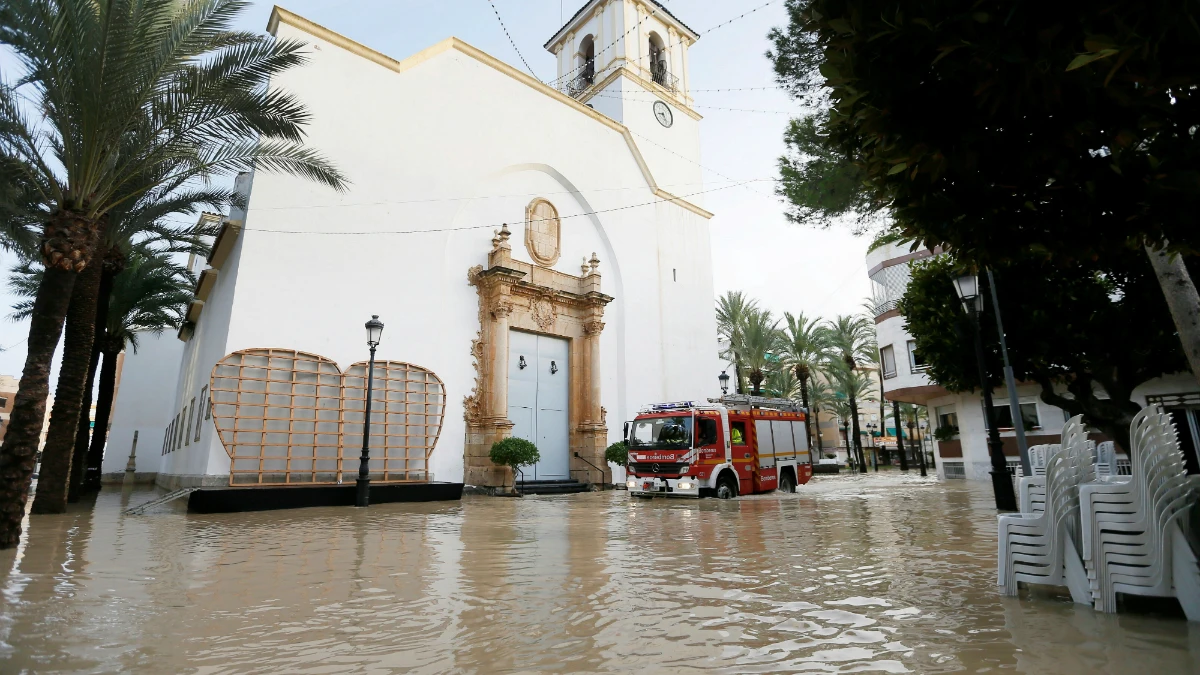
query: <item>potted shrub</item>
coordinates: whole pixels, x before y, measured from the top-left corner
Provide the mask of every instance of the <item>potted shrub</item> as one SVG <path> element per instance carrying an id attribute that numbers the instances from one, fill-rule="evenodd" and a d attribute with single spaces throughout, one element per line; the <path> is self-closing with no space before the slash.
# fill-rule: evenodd
<path id="1" fill-rule="evenodd" d="M 944 442 L 952 440 L 958 437 L 959 433 L 958 427 L 953 425 L 943 425 L 934 430 L 934 438 L 940 442 Z"/>
<path id="2" fill-rule="evenodd" d="M 618 441 L 607 447 L 605 454 L 606 461 L 613 464 L 623 467 L 627 467 L 629 458 L 628 447 L 625 441 Z"/>
<path id="3" fill-rule="evenodd" d="M 498 465 L 510 467 L 513 471 L 514 481 L 514 492 L 516 476 L 520 467 L 535 464 L 540 460 L 540 453 L 533 443 L 525 439 L 510 437 L 496 442 L 492 445 L 489 454 L 491 461 Z"/>

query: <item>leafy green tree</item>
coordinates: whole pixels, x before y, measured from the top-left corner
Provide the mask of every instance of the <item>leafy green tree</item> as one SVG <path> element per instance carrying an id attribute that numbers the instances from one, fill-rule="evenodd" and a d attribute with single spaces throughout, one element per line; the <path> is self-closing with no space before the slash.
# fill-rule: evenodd
<path id="1" fill-rule="evenodd" d="M 979 266 L 1000 267 L 1032 254 L 1065 266 L 1100 261 L 1105 266 L 1132 250 L 1149 257 L 1193 372 L 1200 378 L 1200 302 L 1185 259 L 1161 254 L 1162 250 L 1193 258 L 1200 249 L 1194 215 L 1200 208 L 1200 30 L 1200 9 L 1193 0 L 1117 0 L 1101 3 L 1072 0 L 1034 5 L 987 0 L 966 4 L 944 0 L 788 0 L 789 25 L 771 33 L 777 80 L 799 97 L 828 100 L 828 118 L 817 140 L 863 173 L 867 202 L 886 210 L 899 232 L 926 247 L 940 246 Z"/>
<path id="2" fill-rule="evenodd" d="M 535 445 L 528 440 L 516 437 L 509 437 L 493 443 L 490 449 L 489 456 L 492 462 L 498 465 L 509 467 L 513 471 L 514 481 L 521 467 L 536 464 L 540 459 L 540 453 Z"/>
<path id="3" fill-rule="evenodd" d="M 1144 256 L 1133 249 L 1120 258 L 1110 254 L 1105 260 L 1124 262 L 1122 266 L 1098 264 L 1067 266 L 1033 257 L 994 271 L 1004 298 L 1012 298 L 1014 308 L 1020 308 L 1019 320 L 1005 320 L 1010 359 L 1017 380 L 1039 383 L 1043 400 L 1074 415 L 1081 414 L 1128 450 L 1130 446 L 1128 425 L 1141 406 L 1133 400 L 1133 389 L 1150 379 L 1185 370 L 1188 366 L 1171 325 L 1169 313 L 1151 266 Z M 979 387 L 976 359 L 967 315 L 960 308 L 951 281 L 962 270 L 953 255 L 942 255 L 914 265 L 912 282 L 898 306 L 929 365 L 927 373 L 933 381 L 952 391 L 974 391 Z M 984 334 L 986 370 L 993 375 L 1003 372 L 991 303 L 986 303 L 979 322 Z M 995 375 L 988 386 L 1001 387 L 1004 383 Z M 1030 300 L 1016 305 L 1017 298 Z"/>
<path id="4" fill-rule="evenodd" d="M 729 291 L 717 299 L 716 314 L 718 333 L 724 340 L 724 349 L 721 356 L 735 365 L 736 393 L 744 394 L 744 372 L 741 354 L 743 347 L 743 330 L 747 319 L 751 312 L 756 311 L 757 302 L 747 297 L 740 291 Z"/>
<path id="5" fill-rule="evenodd" d="M 780 178 L 776 190 L 788 206 L 785 215 L 790 222 L 809 226 L 828 227 L 843 216 L 855 215 L 854 229 L 860 232 L 877 222 L 881 207 L 863 185 L 866 175 L 855 163 L 847 161 L 844 155 L 832 147 L 822 129 L 826 121 L 826 115 L 822 113 L 791 119 L 784 137 L 786 154 L 779 159 Z"/>
<path id="6" fill-rule="evenodd" d="M 69 388 L 56 402 L 59 436 L 72 448 L 94 336 L 96 299 L 100 289 L 93 265 L 114 209 L 142 198 L 155 187 L 137 179 L 145 175 L 162 175 L 161 185 L 202 183 L 213 176 L 254 169 L 285 171 L 339 189 L 346 184 L 339 172 L 301 142 L 308 113 L 296 98 L 268 87 L 269 78 L 304 61 L 299 42 L 232 30 L 233 21 L 249 4 L 238 0 L 200 0 L 184 3 L 132 0 L 13 0 L 0 6 L 0 42 L 12 50 L 23 69 L 16 87 L 0 87 L 0 184 L 19 184 L 16 194 L 37 193 L 43 225 L 40 252 L 45 270 L 32 310 L 27 359 L 0 457 L 0 549 L 17 544 L 45 410 L 50 365 L 70 304 L 76 304 L 74 327 L 64 338 L 64 362 L 59 374 Z M 64 510 L 71 453 L 47 456 L 37 498 L 39 512 Z M 76 294 L 77 280 L 91 267 L 92 271 Z"/>

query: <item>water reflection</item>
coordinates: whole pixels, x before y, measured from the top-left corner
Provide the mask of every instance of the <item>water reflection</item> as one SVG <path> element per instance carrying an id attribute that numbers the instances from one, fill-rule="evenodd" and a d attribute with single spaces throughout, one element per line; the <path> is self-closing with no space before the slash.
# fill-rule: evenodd
<path id="1" fill-rule="evenodd" d="M 739 672 L 885 672 L 1200 673 L 1200 627 L 1149 614 L 1105 616 L 1074 606 L 1065 594 L 1041 590 L 1019 599 L 1000 598 L 994 590 L 995 524 L 986 486 L 887 475 L 825 478 L 793 495 L 772 495 L 722 502 L 630 501 L 623 492 L 519 500 L 472 498 L 456 503 L 231 515 L 189 515 L 171 504 L 141 516 L 122 516 L 122 505 L 150 500 L 150 492 L 105 491 L 92 507 L 33 519 L 30 539 L 20 552 L 0 552 L 0 672 L 296 672 Z"/>

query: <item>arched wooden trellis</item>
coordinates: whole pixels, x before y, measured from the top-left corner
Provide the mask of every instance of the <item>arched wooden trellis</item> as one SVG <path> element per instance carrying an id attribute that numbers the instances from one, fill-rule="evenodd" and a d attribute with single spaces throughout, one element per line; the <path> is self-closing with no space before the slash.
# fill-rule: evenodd
<path id="1" fill-rule="evenodd" d="M 214 423 L 231 461 L 230 485 L 333 484 L 355 480 L 361 451 L 367 363 L 355 363 L 343 374 L 335 362 L 322 356 L 285 349 L 246 349 L 229 354 L 215 365 L 211 379 L 210 393 Z M 395 361 L 375 362 L 371 428 L 371 479 L 386 483 L 430 481 L 428 461 L 440 435 L 445 407 L 445 386 L 435 374 L 422 367 Z"/>

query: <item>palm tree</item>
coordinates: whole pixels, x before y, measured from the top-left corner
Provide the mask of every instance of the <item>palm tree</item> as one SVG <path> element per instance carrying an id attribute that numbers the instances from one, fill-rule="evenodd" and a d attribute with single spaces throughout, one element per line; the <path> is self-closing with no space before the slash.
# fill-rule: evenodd
<path id="1" fill-rule="evenodd" d="M 104 339 L 102 344 L 103 366 L 100 371 L 96 413 L 96 424 L 87 456 L 88 472 L 98 474 L 106 441 L 115 388 L 117 357 L 127 346 L 137 352 L 139 333 L 160 334 L 164 329 L 180 327 L 194 289 L 194 279 L 187 270 L 171 263 L 165 256 L 139 249 L 131 255 L 127 267 L 114 278 L 106 320 Z"/>
<path id="2" fill-rule="evenodd" d="M 153 188 L 136 179 L 167 167 L 162 184 L 197 185 L 215 175 L 256 169 L 285 171 L 342 190 L 345 178 L 319 155 L 301 144 L 308 112 L 296 98 L 268 87 L 271 77 L 304 62 L 301 43 L 231 29 L 247 3 L 237 0 L 196 0 L 186 3 L 138 0 L 9 0 L 0 9 L 0 42 L 10 48 L 24 69 L 16 87 L 0 86 L 0 184 L 13 183 L 38 191 L 45 216 L 40 251 L 45 272 L 32 307 L 27 358 L 0 457 L 0 549 L 17 545 L 46 404 L 50 364 L 71 302 L 77 298 L 76 327 L 64 337 L 64 361 L 59 373 L 68 394 L 56 399 L 56 442 L 72 448 L 93 339 L 99 280 L 92 265 L 114 209 L 139 200 Z M 68 452 L 46 456 L 39 484 L 38 511 L 64 511 L 71 456 Z M 93 268 L 76 295 L 75 286 L 89 266 Z"/>
<path id="3" fill-rule="evenodd" d="M 822 331 L 830 355 L 840 360 L 851 370 L 864 363 L 871 363 L 878 358 L 874 328 L 872 322 L 864 316 L 841 315 L 825 324 Z"/>
<path id="4" fill-rule="evenodd" d="M 785 399 L 794 400 L 800 393 L 799 384 L 788 368 L 774 368 L 768 373 L 763 385 L 763 390 L 768 396 Z"/>
<path id="5" fill-rule="evenodd" d="M 815 427 L 817 456 L 821 456 L 823 449 L 823 441 L 820 426 L 820 413 L 823 409 L 832 411 L 836 398 L 835 394 L 826 382 L 820 379 L 814 378 L 809 388 L 808 393 L 812 409 L 809 415 L 810 426 Z"/>
<path id="6" fill-rule="evenodd" d="M 752 395 L 759 395 L 763 392 L 761 386 L 766 377 L 767 372 L 775 361 L 774 353 L 779 346 L 780 336 L 778 329 L 779 320 L 774 319 L 770 311 L 753 309 L 746 316 L 741 330 L 742 336 L 741 358 L 748 373 L 748 379 L 752 386 Z"/>
<path id="7" fill-rule="evenodd" d="M 854 446 L 850 440 L 849 431 L 850 421 L 853 414 L 849 402 L 848 398 L 838 396 L 838 392 L 834 390 L 830 390 L 832 395 L 827 405 L 827 409 L 836 415 L 839 428 L 846 428 L 845 439 L 847 450 L 847 456 L 850 464 L 857 466 L 859 465 L 859 459 Z"/>
<path id="8" fill-rule="evenodd" d="M 853 429 L 853 439 L 854 450 L 858 459 L 860 470 L 865 473 L 866 467 L 860 435 L 859 413 L 858 404 L 864 402 L 871 402 L 875 400 L 872 394 L 873 384 L 869 373 L 859 370 L 850 368 L 841 360 L 831 362 L 828 372 L 835 392 L 846 400 Z"/>
<path id="9" fill-rule="evenodd" d="M 781 360 L 794 374 L 799 383 L 802 406 L 807 410 L 810 409 L 809 384 L 824 362 L 827 348 L 826 332 L 822 330 L 818 319 L 810 319 L 802 313 L 795 315 L 785 312 L 783 329 L 779 347 Z"/>
<path id="10" fill-rule="evenodd" d="M 756 301 L 748 298 L 740 291 L 730 291 L 717 299 L 716 316 L 719 336 L 724 339 L 725 345 L 720 355 L 728 361 L 734 363 L 737 394 L 744 394 L 743 366 L 740 354 L 743 342 L 742 330 L 749 314 L 757 309 Z"/>

